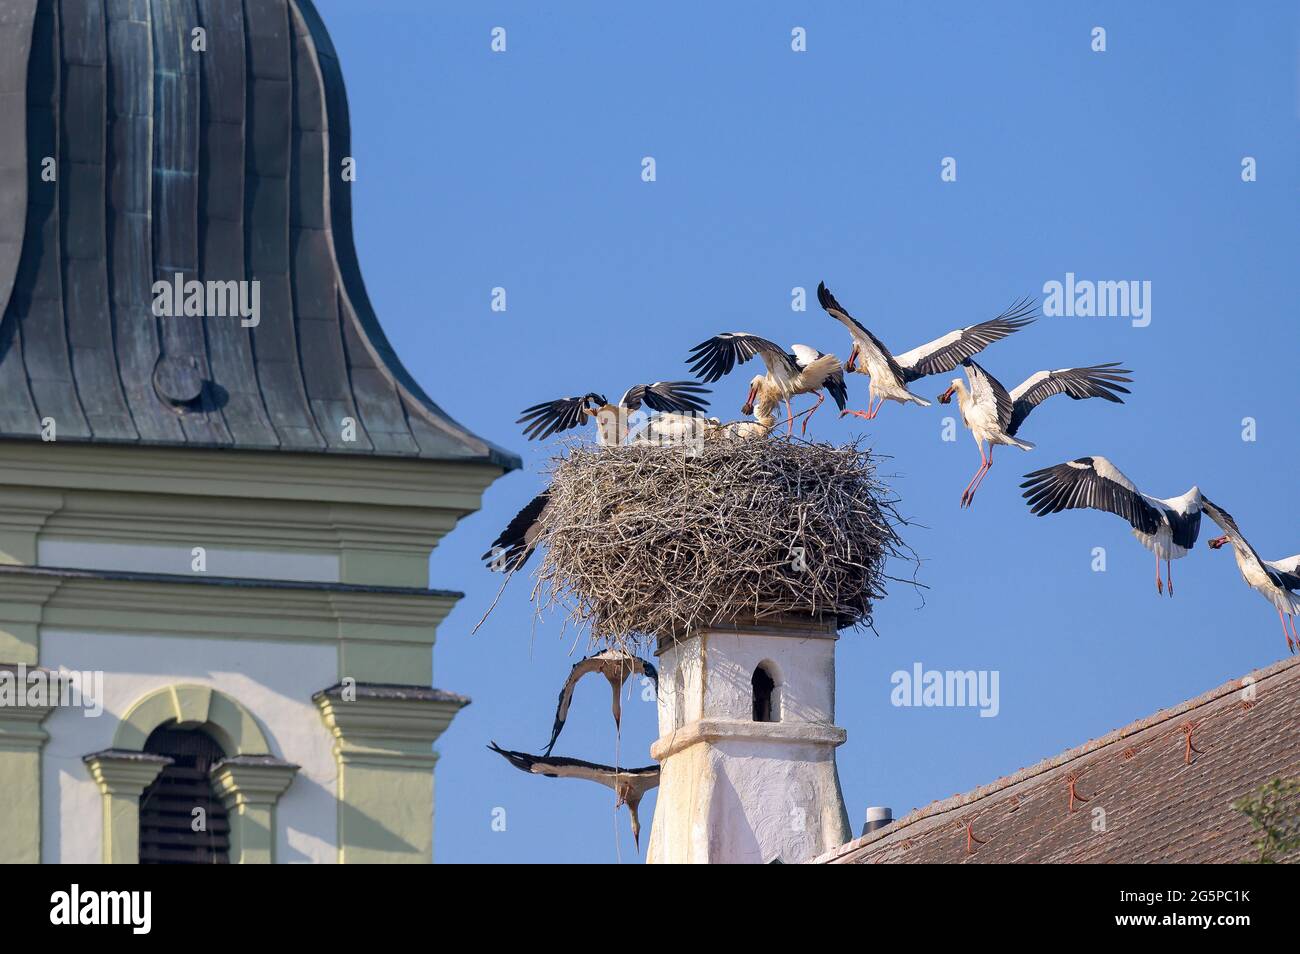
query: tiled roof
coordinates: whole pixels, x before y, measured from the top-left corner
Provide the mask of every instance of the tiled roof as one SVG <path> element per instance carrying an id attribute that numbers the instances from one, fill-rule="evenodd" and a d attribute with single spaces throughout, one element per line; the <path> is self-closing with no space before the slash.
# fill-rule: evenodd
<path id="1" fill-rule="evenodd" d="M 471 433 L 443 412 L 408 374 L 384 335 L 363 283 L 351 233 L 351 184 L 340 175 L 351 150 L 348 112 L 340 65 L 311 0 L 0 0 L 0 438 L 39 440 L 43 418 L 54 418 L 57 440 L 375 455 L 518 466 L 518 458 Z M 259 283 L 260 323 L 246 328 L 237 317 L 155 317 L 153 283 L 182 281 Z M 206 50 L 194 49 L 196 27 L 205 30 Z"/>
<path id="2" fill-rule="evenodd" d="M 1300 777 L 1300 658 L 1291 658 L 1237 680 L 971 792 L 933 803 L 814 860 L 819 863 L 1106 863 L 1171 862 L 1224 863 L 1251 860 L 1254 835 L 1247 818 L 1230 805 L 1272 779 Z"/>

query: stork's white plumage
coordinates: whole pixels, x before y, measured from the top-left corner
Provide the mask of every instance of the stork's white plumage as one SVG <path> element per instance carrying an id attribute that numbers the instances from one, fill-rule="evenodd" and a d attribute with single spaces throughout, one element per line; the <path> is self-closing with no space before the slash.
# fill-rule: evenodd
<path id="1" fill-rule="evenodd" d="M 1137 539 L 1155 554 L 1158 592 L 1165 590 L 1160 573 L 1160 560 L 1165 560 L 1169 594 L 1173 595 L 1170 561 L 1184 557 L 1194 546 L 1198 535 L 1204 498 L 1196 485 L 1179 497 L 1163 499 L 1144 494 L 1116 467 L 1104 457 L 1092 455 L 1029 473 L 1021 485 L 1032 512 L 1040 516 L 1069 509 L 1094 509 L 1116 514 L 1129 522 Z"/>
<path id="2" fill-rule="evenodd" d="M 488 748 L 501 755 L 521 771 L 553 778 L 578 778 L 596 782 L 614 790 L 617 797 L 615 808 L 627 804 L 631 818 L 631 827 L 639 850 L 639 826 L 638 807 L 645 794 L 659 785 L 660 767 L 656 765 L 625 769 L 568 758 L 535 756 L 525 753 L 502 749 L 493 741 Z"/>
<path id="3" fill-rule="evenodd" d="M 1295 617 L 1300 614 L 1300 574 L 1300 554 L 1275 561 L 1264 561 L 1241 533 L 1231 514 L 1209 501 L 1204 499 L 1204 512 L 1224 531 L 1223 535 L 1210 540 L 1209 547 L 1216 550 L 1231 542 L 1239 571 L 1244 581 L 1274 606 L 1281 622 L 1289 651 L 1295 652 L 1300 645 L 1300 636 L 1296 630 Z"/>
<path id="4" fill-rule="evenodd" d="M 825 399 L 825 392 L 829 392 L 842 410 L 847 405 L 847 391 L 838 357 L 802 344 L 792 345 L 789 352 L 768 339 L 746 332 L 721 333 L 695 346 L 688 358 L 693 372 L 705 383 L 712 383 L 756 355 L 764 361 L 766 373 L 753 377 L 742 413 L 750 414 L 758 407 L 769 404 L 774 408 L 780 400 L 786 403 L 788 430 L 793 433 L 793 416 L 790 399 L 798 394 L 817 394 L 818 400 L 803 422 L 802 431 L 806 433 L 808 421 Z"/>
<path id="5" fill-rule="evenodd" d="M 1009 393 L 996 378 L 970 358 L 961 362 L 971 387 L 967 388 L 961 379 L 954 379 L 938 400 L 947 405 L 956 394 L 964 424 L 971 432 L 980 451 L 981 465 L 963 492 L 961 506 L 969 506 L 992 464 L 993 447 L 1003 443 L 1029 452 L 1035 446 L 1016 437 L 1020 426 L 1034 408 L 1051 396 L 1064 393 L 1074 399 L 1100 398 L 1117 403 L 1124 403 L 1117 393 L 1130 393 L 1121 385 L 1132 381 L 1124 375 L 1131 373 L 1114 363 L 1085 367 L 1038 371 Z M 987 456 L 984 447 L 989 444 Z"/>
<path id="6" fill-rule="evenodd" d="M 643 404 L 651 410 L 663 413 L 698 414 L 706 410 L 707 402 L 701 396 L 711 392 L 692 381 L 673 381 L 636 385 L 627 390 L 617 404 L 610 404 L 605 396 L 596 392 L 544 402 L 525 409 L 516 423 L 524 424 L 524 434 L 529 440 L 547 437 L 579 426 L 589 420 L 596 421 L 598 442 L 603 445 L 623 444 L 628 432 L 628 414 L 639 410 Z"/>
<path id="7" fill-rule="evenodd" d="M 962 361 L 980 352 L 989 345 L 1032 323 L 1035 305 L 1026 300 L 1017 302 L 995 319 L 958 329 L 896 357 L 875 335 L 847 312 L 822 282 L 818 285 L 818 300 L 824 310 L 848 329 L 853 343 L 844 371 L 870 375 L 868 407 L 866 411 L 842 410 L 841 416 L 847 413 L 870 420 L 876 417 L 886 400 L 929 406 L 930 402 L 912 393 L 906 385 L 923 377 L 953 370 Z"/>
<path id="8" fill-rule="evenodd" d="M 610 649 L 585 658 L 573 666 L 559 695 L 556 714 L 550 739 L 543 753 L 549 756 L 566 721 L 575 688 L 581 678 L 590 673 L 598 673 L 604 676 L 610 685 L 612 693 L 612 712 L 617 729 L 621 724 L 621 691 L 625 682 L 633 675 L 643 675 L 651 680 L 657 691 L 658 685 L 658 674 L 653 664 L 636 656 L 617 649 Z"/>

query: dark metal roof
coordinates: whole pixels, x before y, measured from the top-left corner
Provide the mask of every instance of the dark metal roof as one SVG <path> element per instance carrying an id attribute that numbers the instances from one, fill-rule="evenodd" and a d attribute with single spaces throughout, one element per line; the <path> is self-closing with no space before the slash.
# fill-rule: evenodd
<path id="1" fill-rule="evenodd" d="M 350 151 L 346 95 L 336 54 L 311 0 L 0 0 L 0 394 L 0 438 L 38 439 L 43 417 L 55 418 L 58 440 L 358 454 L 485 462 L 512 469 L 520 460 L 456 424 L 427 396 L 397 359 L 368 300 L 352 239 L 350 185 L 339 172 Z M 186 280 L 260 282 L 260 325 L 243 328 L 238 317 L 155 317 L 152 285 L 178 273 Z M 206 30 L 206 51 L 192 50 L 192 30 Z M 343 418 L 356 420 L 356 442 L 343 440 Z M 48 181 L 46 157 L 55 159 L 56 181 Z"/>
<path id="2" fill-rule="evenodd" d="M 973 791 L 936 802 L 815 859 L 823 863 L 1236 863 L 1256 859 L 1255 832 L 1247 816 L 1231 806 L 1274 778 L 1295 778 L 1298 769 L 1295 730 L 1300 718 L 1300 659 L 1293 657 L 1112 732 L 1103 737 Z"/>

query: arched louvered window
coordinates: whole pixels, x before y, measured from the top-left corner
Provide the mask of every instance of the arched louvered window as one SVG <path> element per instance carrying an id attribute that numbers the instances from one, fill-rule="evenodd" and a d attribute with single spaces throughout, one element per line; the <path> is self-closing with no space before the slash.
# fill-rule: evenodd
<path id="1" fill-rule="evenodd" d="M 779 701 L 776 690 L 776 682 L 766 664 L 760 664 L 755 670 L 751 679 L 753 694 L 753 720 L 759 722 L 780 722 Z"/>
<path id="2" fill-rule="evenodd" d="M 182 729 L 173 725 L 158 728 L 151 733 L 144 748 L 145 752 L 169 757 L 173 760 L 143 793 L 140 800 L 140 863 L 202 864 L 228 863 L 229 827 L 226 810 L 212 788 L 210 771 L 225 755 L 219 745 L 202 730 Z"/>

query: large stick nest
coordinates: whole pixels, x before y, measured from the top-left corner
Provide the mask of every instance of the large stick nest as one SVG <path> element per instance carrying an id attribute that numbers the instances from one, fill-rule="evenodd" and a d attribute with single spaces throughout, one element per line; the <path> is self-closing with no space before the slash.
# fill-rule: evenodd
<path id="1" fill-rule="evenodd" d="M 856 444 L 840 447 L 777 438 L 705 442 L 690 446 L 569 446 L 567 455 L 553 459 L 549 502 L 541 521 L 540 543 L 546 547 L 533 596 L 538 612 L 556 608 L 598 642 L 620 646 L 681 635 L 700 625 L 787 616 L 836 621 L 839 628 L 871 626 L 873 602 L 885 596 L 883 563 L 902 551 L 892 493 L 877 477 L 874 457 Z"/>

